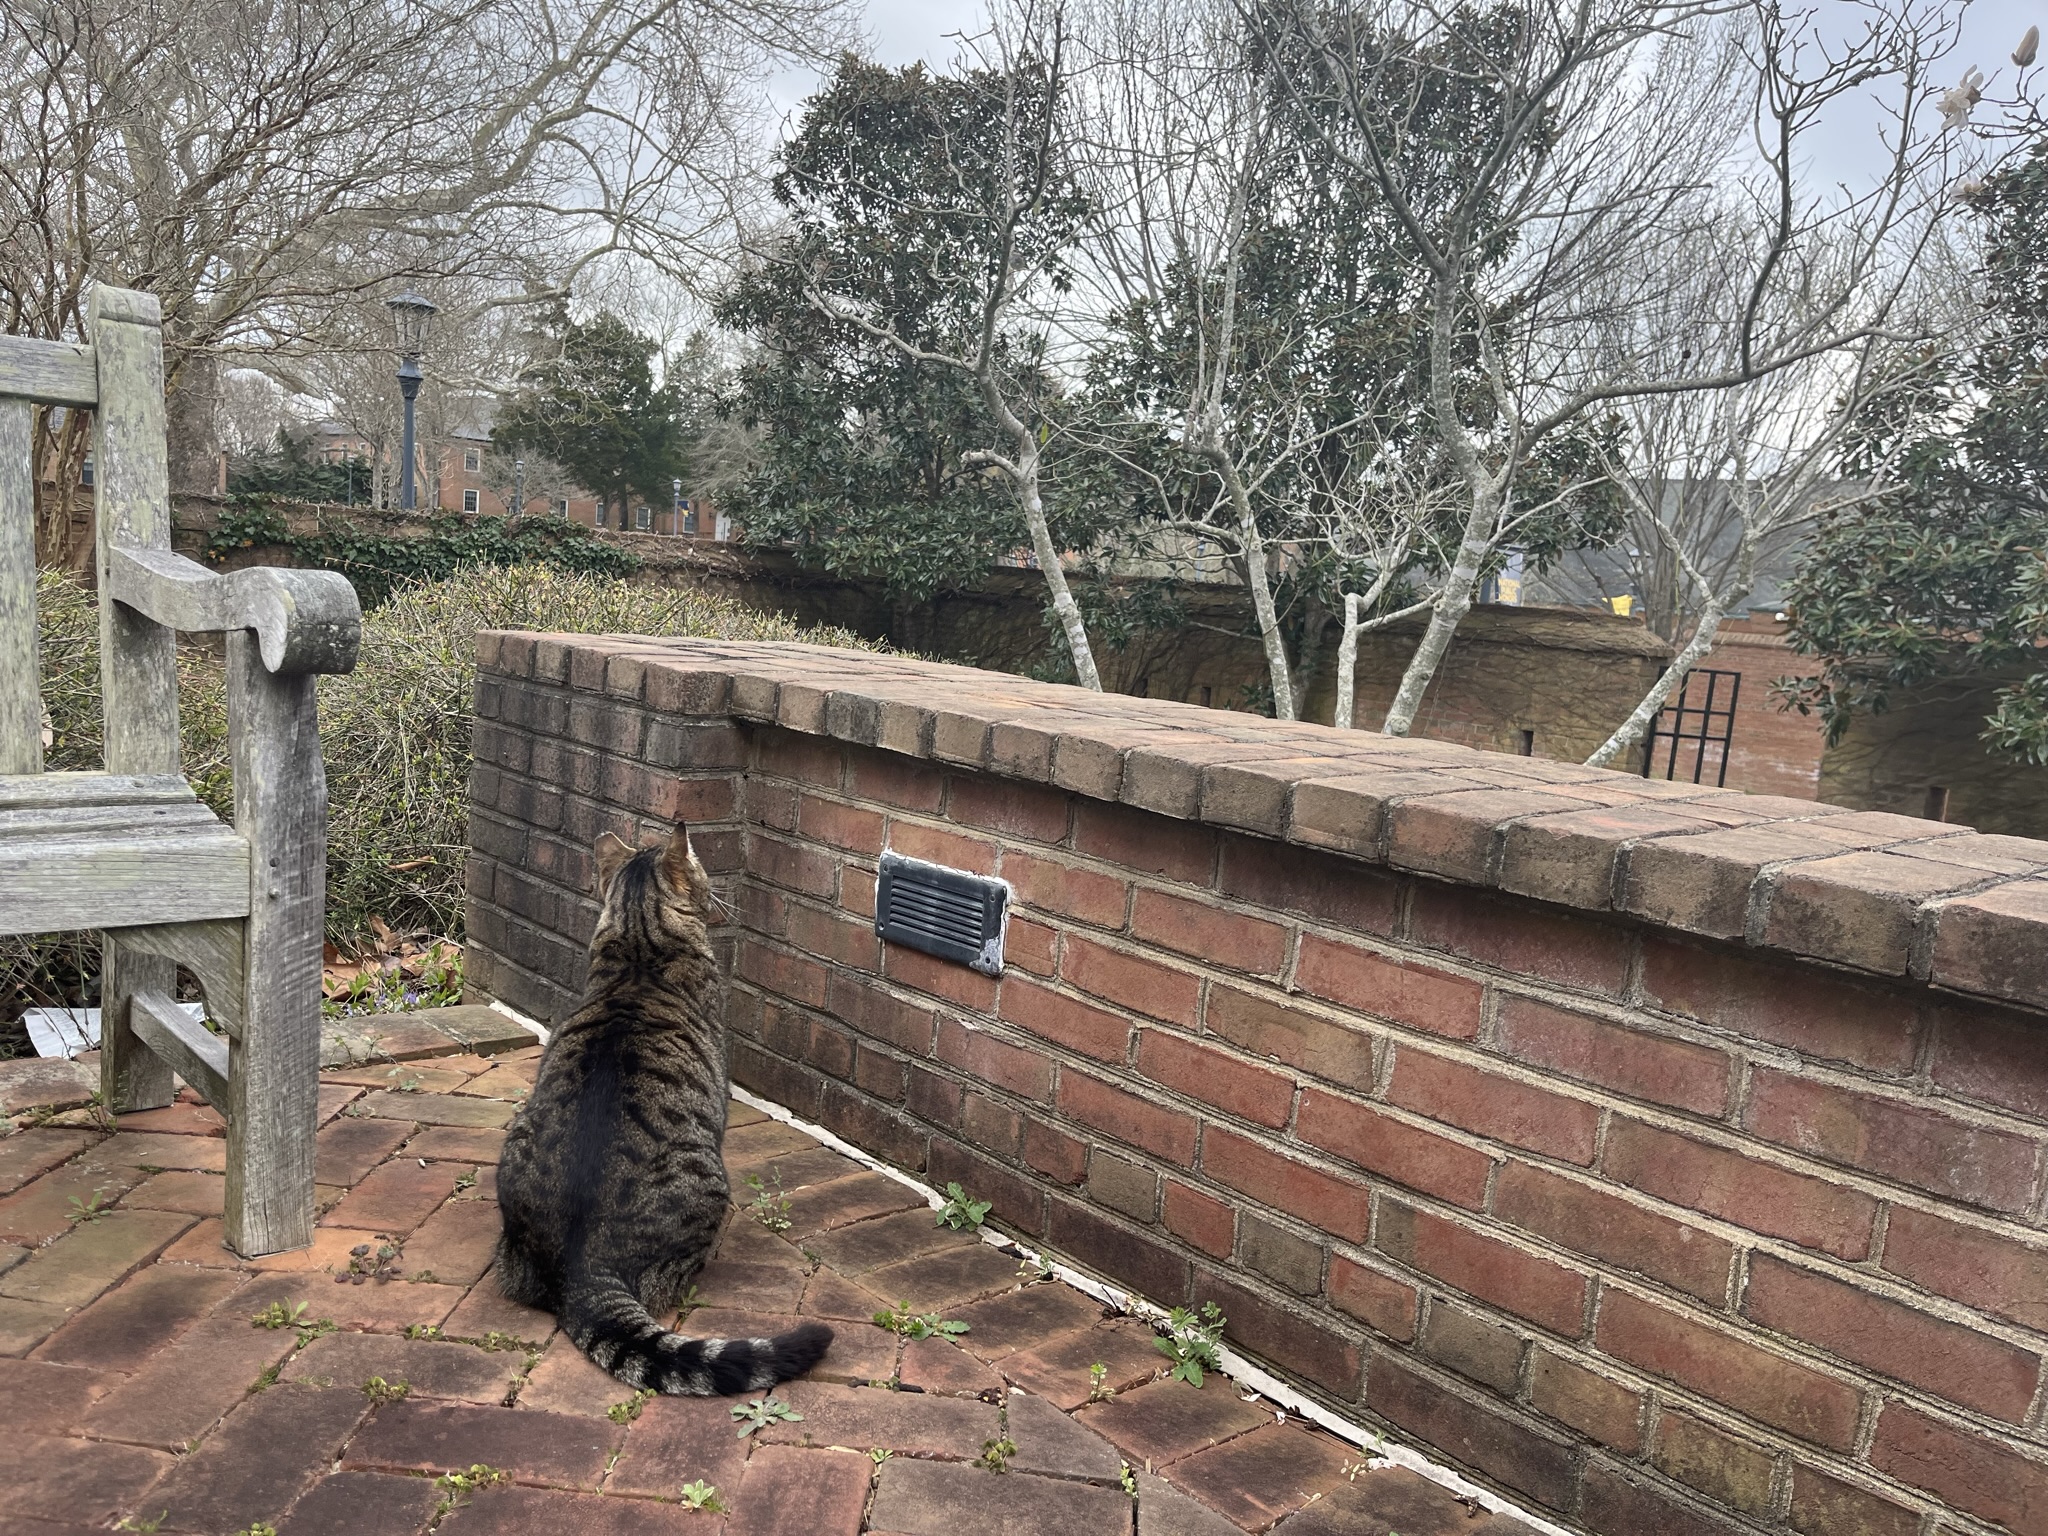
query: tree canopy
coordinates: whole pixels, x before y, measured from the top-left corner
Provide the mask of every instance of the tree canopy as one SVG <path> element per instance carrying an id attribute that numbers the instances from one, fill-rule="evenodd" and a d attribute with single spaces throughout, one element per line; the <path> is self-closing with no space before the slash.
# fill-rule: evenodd
<path id="1" fill-rule="evenodd" d="M 600 313 L 582 323 L 557 309 L 541 336 L 540 359 L 528 370 L 517 393 L 507 401 L 494 426 L 493 443 L 503 451 L 530 449 L 556 462 L 579 484 L 622 508 L 633 493 L 657 505 L 668 505 L 673 480 L 687 475 L 685 412 L 675 382 L 655 380 L 653 363 L 660 348 L 614 314 Z"/>
<path id="2" fill-rule="evenodd" d="M 1067 282 L 1062 254 L 1082 211 L 1073 190 L 1056 186 L 1030 217 L 1006 224 L 1000 214 L 1016 195 L 1018 139 L 1032 140 L 1052 106 L 1043 72 L 1032 65 L 935 75 L 918 66 L 891 70 L 849 57 L 806 109 L 771 187 L 788 225 L 764 256 L 738 275 L 718 303 L 717 320 L 751 345 L 726 397 L 728 411 L 760 434 L 754 464 L 728 500 L 756 543 L 786 543 L 825 569 L 881 580 L 898 597 L 918 597 L 968 582 L 1026 542 L 1012 494 L 983 455 L 1003 440 L 1005 430 L 960 362 L 986 342 L 1007 384 L 1034 406 L 1053 392 L 1042 331 L 1003 316 L 991 327 L 989 296 L 1024 268 Z M 1067 548 L 1084 537 L 1069 517 L 1059 530 Z"/>
<path id="3" fill-rule="evenodd" d="M 1973 344 L 1916 390 L 1891 395 L 1861 421 L 1842 469 L 1852 479 L 1880 460 L 1897 465 L 1898 490 L 1824 516 L 1788 594 L 1792 643 L 1821 664 L 1816 672 L 1783 685 L 1800 709 L 1819 713 L 1836 739 L 1858 711 L 1882 711 L 1901 693 L 1930 685 L 1972 681 L 1998 684 L 1982 737 L 1990 748 L 2038 765 L 2048 763 L 2048 449 L 2048 136 L 2022 159 L 1985 179 L 1969 200 L 1985 226 L 1982 314 Z"/>

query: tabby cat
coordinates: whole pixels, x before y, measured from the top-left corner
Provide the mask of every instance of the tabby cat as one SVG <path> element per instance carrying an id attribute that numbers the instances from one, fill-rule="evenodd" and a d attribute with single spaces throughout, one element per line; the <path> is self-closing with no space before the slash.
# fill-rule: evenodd
<path id="1" fill-rule="evenodd" d="M 729 1186 L 721 1155 L 728 1091 L 727 1047 L 707 926 L 718 904 L 681 825 L 663 848 L 636 851 L 609 833 L 596 850 L 602 908 L 591 947 L 589 980 L 584 1002 L 549 1040 L 532 1092 L 507 1131 L 496 1187 L 504 1225 L 495 1260 L 500 1287 L 511 1300 L 556 1312 L 565 1332 L 597 1365 L 629 1385 L 668 1394 L 718 1395 L 762 1390 L 809 1370 L 832 1343 L 830 1328 L 810 1322 L 773 1338 L 706 1339 L 669 1332 L 659 1322 L 709 1256 L 728 1207 Z"/>

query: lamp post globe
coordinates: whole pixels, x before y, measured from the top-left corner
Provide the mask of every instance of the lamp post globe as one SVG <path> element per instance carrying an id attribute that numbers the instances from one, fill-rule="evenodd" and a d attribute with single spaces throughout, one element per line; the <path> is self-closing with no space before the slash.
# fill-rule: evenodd
<path id="1" fill-rule="evenodd" d="M 408 291 L 386 302 L 394 317 L 400 361 L 397 374 L 403 400 L 403 422 L 400 502 L 404 510 L 416 508 L 415 437 L 415 403 L 423 377 L 420 361 L 437 307 L 421 295 Z"/>

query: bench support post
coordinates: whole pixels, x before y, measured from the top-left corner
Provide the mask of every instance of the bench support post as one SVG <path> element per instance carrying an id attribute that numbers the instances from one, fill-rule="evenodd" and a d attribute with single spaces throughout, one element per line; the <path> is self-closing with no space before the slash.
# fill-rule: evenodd
<path id="1" fill-rule="evenodd" d="M 171 533 L 160 317 L 155 296 L 101 286 L 92 294 L 87 323 L 97 362 L 100 393 L 94 416 L 98 578 L 103 593 L 109 590 L 111 552 L 122 547 L 169 549 Z M 176 774 L 180 772 L 175 634 L 116 602 L 101 602 L 104 767 L 112 774 Z M 173 1072 L 130 1028 L 130 1000 L 138 991 L 175 995 L 173 965 L 165 959 L 128 949 L 110 932 L 103 950 L 101 1072 L 105 1105 L 115 1113 L 161 1107 L 173 1098 Z"/>
<path id="2" fill-rule="evenodd" d="M 226 1241 L 244 1257 L 307 1245 L 312 1239 L 328 793 L 317 729 L 314 675 L 272 675 L 262 664 L 255 636 L 244 630 L 229 637 L 228 693 L 237 829 L 250 840 L 252 892 L 246 939 L 241 1027 L 229 1043 Z"/>

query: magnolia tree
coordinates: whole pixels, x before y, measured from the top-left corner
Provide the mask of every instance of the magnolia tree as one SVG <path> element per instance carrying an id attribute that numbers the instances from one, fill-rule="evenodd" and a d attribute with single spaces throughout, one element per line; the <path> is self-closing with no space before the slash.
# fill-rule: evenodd
<path id="1" fill-rule="evenodd" d="M 995 479 L 1008 493 L 1012 528 L 1029 546 L 1076 678 L 1092 690 L 1102 686 L 1082 614 L 1066 577 L 1046 464 L 1059 383 L 1048 353 L 1071 282 L 1068 251 L 1085 203 L 1072 175 L 1060 119 L 1068 69 L 1063 19 L 1029 4 L 970 46 L 961 68 L 947 74 L 886 70 L 848 60 L 828 89 L 808 103 L 802 129 L 784 150 L 774 190 L 786 222 L 756 246 L 755 269 L 721 307 L 725 316 L 768 338 L 787 327 L 792 292 L 811 312 L 809 327 L 834 332 L 824 366 L 890 373 L 891 421 L 872 445 L 887 454 L 901 451 L 904 403 L 959 443 L 945 475 Z M 820 429 L 841 442 L 870 423 L 819 422 Z M 971 485 L 950 503 L 962 509 L 981 505 Z"/>

